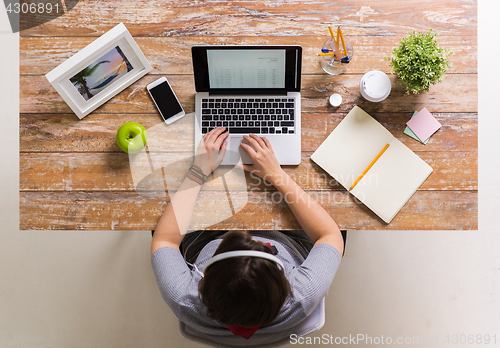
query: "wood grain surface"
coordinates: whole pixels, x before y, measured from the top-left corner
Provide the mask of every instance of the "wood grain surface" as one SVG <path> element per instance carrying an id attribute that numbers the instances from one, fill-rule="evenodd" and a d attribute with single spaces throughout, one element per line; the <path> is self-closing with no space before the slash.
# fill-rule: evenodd
<path id="1" fill-rule="evenodd" d="M 197 45 L 243 44 L 248 45 L 300 45 L 303 49 L 303 74 L 323 74 L 318 62 L 317 51 L 329 37 L 327 29 L 318 35 L 309 37 L 261 37 L 257 36 L 231 37 L 136 37 L 135 40 L 153 67 L 151 74 L 192 74 L 191 47 Z M 48 72 L 92 42 L 96 37 L 76 37 L 63 40 L 59 37 L 23 37 L 20 43 L 20 75 L 37 75 Z M 403 35 L 385 36 L 348 36 L 346 33 L 345 38 L 351 42 L 355 49 L 354 57 L 349 66 L 348 72 L 358 74 L 374 69 L 390 72 L 389 62 L 383 60 L 400 41 Z M 477 73 L 477 36 L 446 36 L 441 33 L 436 37 L 441 47 L 449 49 L 454 53 L 449 57 L 452 64 L 447 73 Z"/>
<path id="2" fill-rule="evenodd" d="M 158 114 L 102 114 L 92 113 L 81 121 L 73 114 L 20 114 L 20 152 L 120 152 L 115 140 L 116 131 L 124 123 L 132 121 L 141 123 L 148 129 L 157 125 L 162 121 Z M 400 113 L 382 113 L 370 112 L 372 116 L 384 125 L 393 135 L 414 151 L 477 151 L 477 113 L 432 113 L 441 124 L 442 128 L 432 136 L 426 146 L 402 133 L 411 116 L 412 112 Z M 330 134 L 346 115 L 345 113 L 302 113 L 302 151 L 315 151 L 323 141 Z M 185 151 L 186 147 L 193 146 L 184 135 L 168 145 L 162 151 Z"/>
<path id="3" fill-rule="evenodd" d="M 400 230 L 477 230 L 478 204 L 477 146 L 478 140 L 477 49 L 477 4 L 475 0 L 383 0 L 369 3 L 349 0 L 329 1 L 219 1 L 215 2 L 185 1 L 128 0 L 88 1 L 81 0 L 75 8 L 59 18 L 20 33 L 20 229 L 85 230 L 153 230 L 171 195 L 180 184 L 194 147 L 192 136 L 183 136 L 178 131 L 165 146 L 149 144 L 151 155 L 157 165 L 152 171 L 147 160 L 137 160 L 131 170 L 132 158 L 120 151 L 115 142 L 116 131 L 124 122 L 135 121 L 152 130 L 162 122 L 145 89 L 146 85 L 162 76 L 167 77 L 188 114 L 194 112 L 195 92 L 190 48 L 199 44 L 298 45 L 303 46 L 302 91 L 302 163 L 297 166 L 285 166 L 285 170 L 332 215 L 341 228 L 365 230 L 387 229 Z M 435 170 L 390 224 L 386 224 L 310 160 L 310 156 L 355 104 L 363 108 Z M 82 120 L 78 119 L 46 79 L 44 75 L 120 22 L 125 24 L 153 67 L 151 73 L 130 86 Z M 211 209 L 200 209 L 194 214 L 191 228 L 232 229 L 296 229 L 300 227 L 281 196 L 272 186 L 247 173 L 245 177 L 246 190 L 238 191 L 234 203 L 243 207 L 236 214 L 213 226 L 205 226 L 212 216 L 224 216 L 226 194 L 222 182 L 215 180 L 206 186 L 200 195 L 199 204 L 210 204 Z M 435 29 L 440 45 L 453 51 L 450 67 L 442 83 L 431 87 L 430 92 L 420 95 L 408 95 L 384 59 L 407 33 L 413 30 L 425 31 Z M 322 73 L 316 54 L 328 36 L 328 25 L 341 25 L 345 36 L 355 47 L 354 58 L 346 73 L 338 77 Z M 425 146 L 402 133 L 413 112 L 426 106 L 443 126 Z M 380 70 L 389 74 L 392 84 L 392 94 L 382 103 L 368 103 L 359 93 L 360 76 L 369 70 Z M 343 102 L 339 108 L 329 107 L 328 98 L 332 93 L 342 94 Z M 136 179 L 138 168 L 146 174 L 139 183 Z M 192 134 L 192 125 L 186 122 L 187 133 Z"/>
<path id="4" fill-rule="evenodd" d="M 338 0 L 334 2 L 327 0 L 273 1 L 224 1 L 170 0 L 166 1 L 148 0 L 93 0 L 87 1 L 81 0 L 75 8 L 67 14 L 40 26 L 24 31 L 22 36 L 55 36 L 59 37 L 76 36 L 100 36 L 113 27 L 116 23 L 123 22 L 134 36 L 172 37 L 191 36 L 205 37 L 210 36 L 235 37 L 246 36 L 250 34 L 260 36 L 295 36 L 324 35 L 326 25 L 342 25 L 351 35 L 364 36 L 405 34 L 412 29 L 422 31 L 434 29 L 444 34 L 459 36 L 475 36 L 477 25 L 477 7 L 476 0 L 379 0 L 368 3 L 357 0 Z"/>
<path id="5" fill-rule="evenodd" d="M 21 229 L 34 229 L 33 226 L 43 226 L 43 229 L 128 230 L 143 230 L 154 229 L 159 217 L 163 212 L 168 201 L 165 197 L 151 197 L 133 192 L 21 192 L 20 197 Z M 410 226 L 417 230 L 437 230 L 441 229 L 458 230 L 476 229 L 477 203 L 477 191 L 425 191 L 419 190 L 411 198 L 390 224 L 386 224 L 365 206 L 356 202 L 353 196 L 344 191 L 308 191 L 331 215 L 338 223 L 340 228 L 365 230 L 386 229 L 405 230 Z M 249 191 L 246 207 L 231 218 L 209 228 L 224 230 L 238 228 L 251 230 L 258 226 L 262 229 L 285 229 L 297 230 L 299 226 L 295 218 L 278 192 Z M 214 204 L 211 210 L 204 210 L 205 214 L 212 214 L 218 211 L 217 205 L 225 193 L 205 191 L 200 196 L 212 195 Z M 202 214 L 194 216 L 193 230 L 201 227 L 206 215 Z M 450 216 L 443 220 L 442 215 Z"/>
<path id="6" fill-rule="evenodd" d="M 442 83 L 431 87 L 429 93 L 421 95 L 406 95 L 404 85 L 396 83 L 396 77 L 391 75 L 392 89 L 390 96 L 382 103 L 372 103 L 363 99 L 359 91 L 359 84 L 360 76 L 347 74 L 334 77 L 324 74 L 318 75 L 303 75 L 302 80 L 302 111 L 309 113 L 325 113 L 333 110 L 328 101 L 328 97 L 333 93 L 339 93 L 343 98 L 343 104 L 335 111 L 342 112 L 348 112 L 353 106 L 358 105 L 369 113 L 378 112 L 407 112 L 425 107 L 431 112 L 477 112 L 477 74 L 447 74 Z M 21 113 L 70 113 L 71 109 L 53 88 L 44 76 L 20 76 L 21 87 L 21 102 L 20 109 Z M 93 113 L 113 113 L 118 114 L 155 112 L 155 107 L 146 90 L 146 85 L 163 75 L 148 75 L 136 82 L 98 109 Z M 194 112 L 194 106 L 195 90 L 193 77 L 188 75 L 166 75 L 179 100 L 187 113 Z"/>

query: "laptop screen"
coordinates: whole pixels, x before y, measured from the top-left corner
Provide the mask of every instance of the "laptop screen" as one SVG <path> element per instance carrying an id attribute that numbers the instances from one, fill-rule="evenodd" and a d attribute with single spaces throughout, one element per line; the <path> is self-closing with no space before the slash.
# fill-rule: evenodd
<path id="1" fill-rule="evenodd" d="M 225 94 L 246 94 L 273 93 L 277 94 L 300 90 L 301 64 L 302 50 L 301 46 L 230 46 L 220 45 L 216 46 L 192 46 L 192 53 L 196 92 L 207 92 Z"/>
<path id="2" fill-rule="evenodd" d="M 283 49 L 277 49 L 253 50 L 249 49 L 235 50 L 218 50 L 208 49 L 207 52 L 209 84 L 211 89 L 230 88 L 285 88 L 285 63 L 286 51 Z"/>

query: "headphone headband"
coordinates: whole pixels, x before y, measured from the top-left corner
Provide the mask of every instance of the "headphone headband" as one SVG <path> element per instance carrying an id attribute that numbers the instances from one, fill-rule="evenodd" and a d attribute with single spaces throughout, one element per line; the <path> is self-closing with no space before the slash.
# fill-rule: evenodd
<path id="1" fill-rule="evenodd" d="M 284 266 L 281 260 L 280 260 L 275 256 L 271 254 L 265 252 L 252 250 L 238 250 L 236 251 L 231 251 L 222 253 L 215 256 L 210 259 L 205 263 L 204 268 L 204 272 L 211 265 L 216 262 L 225 259 L 235 257 L 240 257 L 244 256 L 257 257 L 267 259 L 276 262 L 284 271 Z"/>

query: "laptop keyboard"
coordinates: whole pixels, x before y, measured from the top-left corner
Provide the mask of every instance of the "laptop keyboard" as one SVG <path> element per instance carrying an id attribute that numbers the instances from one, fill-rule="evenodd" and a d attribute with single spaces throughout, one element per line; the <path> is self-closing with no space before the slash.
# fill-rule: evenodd
<path id="1" fill-rule="evenodd" d="M 295 98 L 202 98 L 202 134 L 207 133 L 217 127 L 226 127 L 230 134 L 295 134 Z"/>

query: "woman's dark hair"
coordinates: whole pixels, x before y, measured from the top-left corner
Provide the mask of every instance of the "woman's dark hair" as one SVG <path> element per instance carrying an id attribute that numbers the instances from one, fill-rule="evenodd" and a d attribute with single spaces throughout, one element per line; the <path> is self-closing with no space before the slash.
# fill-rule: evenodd
<path id="1" fill-rule="evenodd" d="M 204 277 L 199 284 L 200 299 L 207 309 L 207 316 L 227 326 L 238 325 L 245 327 L 264 326 L 272 322 L 278 314 L 284 302 L 291 292 L 291 287 L 282 269 L 273 261 L 261 258 L 244 256 L 225 259 L 214 263 L 204 271 Z M 240 250 L 254 250 L 272 253 L 272 249 L 264 243 L 252 239 L 251 235 L 244 231 L 235 231 L 227 234 L 221 242 L 214 255 L 229 251 Z"/>

